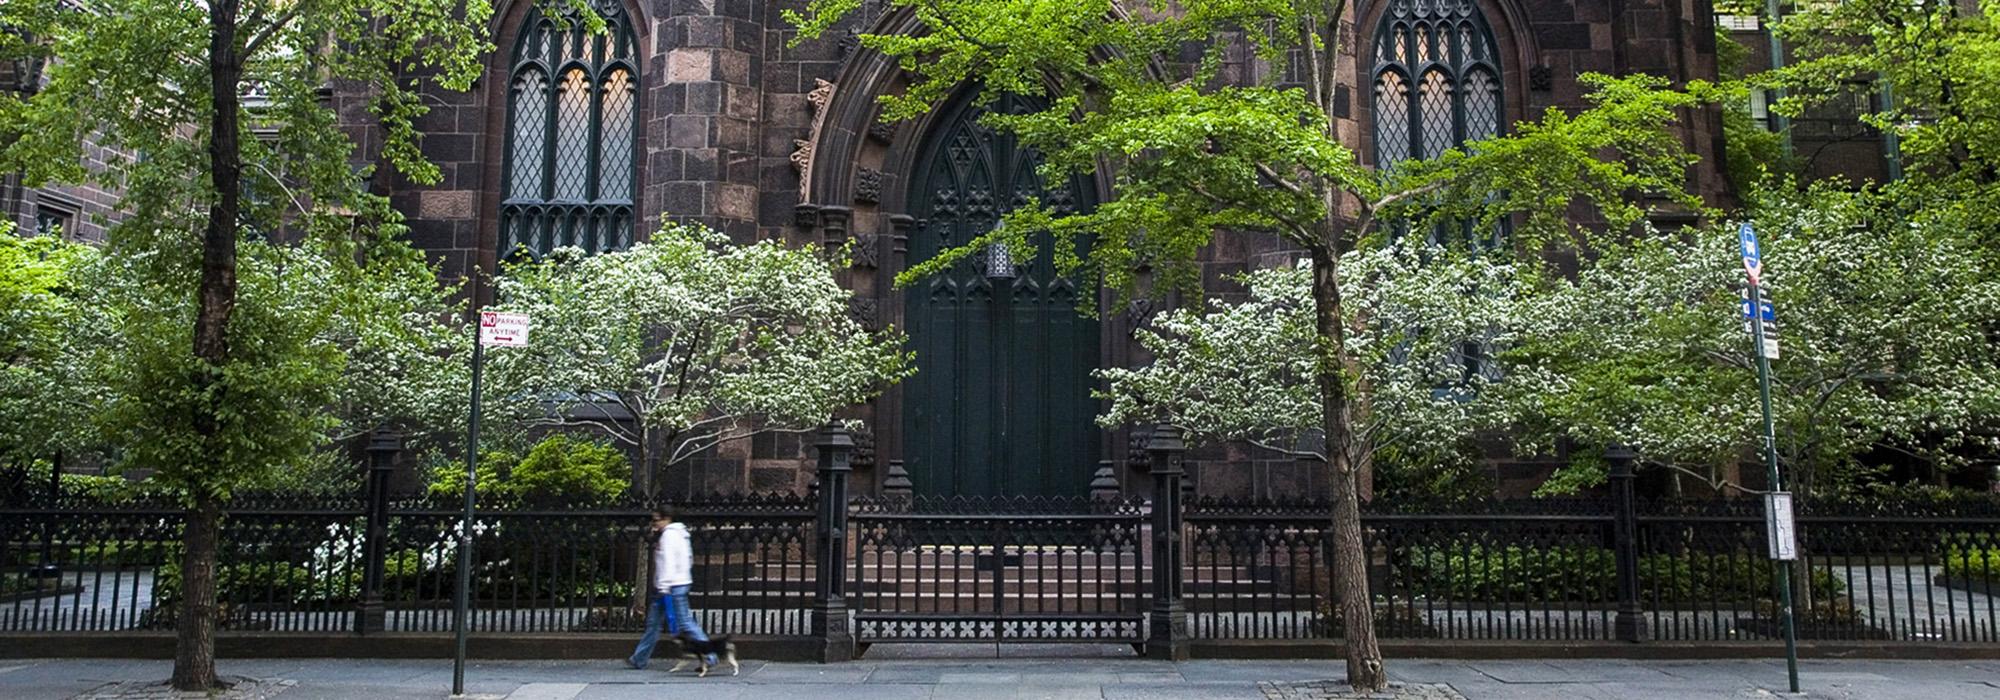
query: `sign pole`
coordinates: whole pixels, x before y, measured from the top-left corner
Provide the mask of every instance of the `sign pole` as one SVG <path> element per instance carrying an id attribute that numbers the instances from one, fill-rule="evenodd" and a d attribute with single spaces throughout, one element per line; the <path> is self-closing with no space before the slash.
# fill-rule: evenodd
<path id="1" fill-rule="evenodd" d="M 1765 345 L 1763 303 L 1760 283 L 1761 265 L 1761 252 L 1751 224 L 1744 222 L 1739 230 L 1743 259 L 1749 279 L 1750 305 L 1755 359 L 1757 367 L 1763 426 L 1764 459 L 1766 463 L 1770 492 L 1783 492 L 1775 443 L 1775 431 L 1770 388 L 1770 366 Z M 1775 582 L 1780 604 L 1779 612 L 1785 640 L 1789 688 L 1791 693 L 1800 693 L 1795 627 L 1789 563 L 1774 556 Z M 1776 513 L 1767 513 L 1767 518 L 1777 517 Z"/>
<path id="2" fill-rule="evenodd" d="M 1762 409 L 1764 454 L 1771 491 L 1782 492 L 1775 442 L 1775 430 L 1771 402 L 1770 377 L 1770 362 L 1764 351 L 1763 317 L 1762 312 L 1753 314 L 1754 338 Z M 1792 693 L 1800 692 L 1795 626 L 1789 562 L 1779 560 L 1773 562 L 1776 569 L 1775 579 L 1780 601 L 1780 620 L 1784 630 L 1789 688 Z M 1759 284 L 1750 284 L 1753 308 L 1761 308 L 1761 292 Z"/>
<path id="3" fill-rule="evenodd" d="M 468 640 L 472 555 L 472 532 L 475 504 L 476 470 L 478 458 L 478 439 L 480 416 L 480 391 L 484 338 L 481 315 L 478 311 L 479 273 L 475 268 L 472 305 L 475 311 L 472 327 L 474 346 L 471 362 L 471 381 L 464 495 L 464 511 L 458 539 L 458 571 L 454 621 L 455 647 L 452 696 L 463 696 Z"/>

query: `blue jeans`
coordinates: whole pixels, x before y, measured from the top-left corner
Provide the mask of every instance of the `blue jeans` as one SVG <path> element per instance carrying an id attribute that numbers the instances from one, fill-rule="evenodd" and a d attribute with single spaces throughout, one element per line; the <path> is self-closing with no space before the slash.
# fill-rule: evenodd
<path id="1" fill-rule="evenodd" d="M 672 586 L 667 593 L 650 597 L 643 636 L 629 661 L 634 667 L 645 668 L 660 637 L 663 623 L 668 633 L 682 633 L 694 640 L 707 642 L 708 638 L 693 615 L 688 603 L 689 585 Z M 712 664 L 717 661 L 712 653 L 707 660 Z"/>

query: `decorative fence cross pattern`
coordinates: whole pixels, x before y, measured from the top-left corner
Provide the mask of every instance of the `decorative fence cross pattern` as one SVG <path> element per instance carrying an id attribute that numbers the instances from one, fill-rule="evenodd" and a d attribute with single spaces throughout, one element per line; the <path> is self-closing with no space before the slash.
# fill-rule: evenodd
<path id="1" fill-rule="evenodd" d="M 1337 639 L 1325 504 L 1203 501 L 1182 505 L 1174 460 L 1156 454 L 1154 499 L 1007 501 L 846 498 L 844 470 L 822 465 L 819 490 L 805 496 L 741 497 L 677 504 L 696 535 L 698 577 L 693 603 L 705 628 L 750 637 L 845 639 L 827 653 L 851 655 L 855 643 L 898 641 L 1091 641 L 1146 644 L 1149 651 L 1192 641 Z M 1764 559 L 1763 523 L 1754 501 L 1636 502 L 1619 482 L 1611 499 L 1405 506 L 1364 516 L 1377 633 L 1388 639 L 1725 641 L 1777 639 L 1771 562 Z M 324 500 L 238 499 L 227 513 L 219 573 L 223 630 L 350 634 L 449 631 L 458 516 L 447 506 L 373 498 Z M 1983 501 L 1951 506 L 1803 504 L 1798 525 L 1804 559 L 1794 568 L 1801 639 L 2000 644 L 2000 508 Z M 0 492 L 0 633 L 170 631 L 178 594 L 181 513 L 170 504 L 57 501 Z M 475 521 L 474 630 L 480 634 L 635 632 L 647 558 L 644 503 L 615 507 L 515 507 L 484 511 Z"/>
<path id="2" fill-rule="evenodd" d="M 1146 568 L 1143 564 L 1146 515 L 1140 502 L 1079 499 L 889 499 L 857 500 L 848 521 L 853 551 L 852 589 L 847 600 L 854 613 L 858 643 L 896 641 L 1011 642 L 1092 641 L 1143 643 Z"/>

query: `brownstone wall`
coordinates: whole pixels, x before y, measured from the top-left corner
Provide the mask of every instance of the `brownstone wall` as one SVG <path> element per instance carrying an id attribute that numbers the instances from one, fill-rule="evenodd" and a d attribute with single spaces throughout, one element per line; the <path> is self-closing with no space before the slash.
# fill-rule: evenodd
<path id="1" fill-rule="evenodd" d="M 69 239 L 83 241 L 103 241 L 106 227 L 122 218 L 117 208 L 119 193 L 94 184 L 28 186 L 19 173 L 0 174 L 0 217 L 13 222 L 19 232 L 35 232 L 39 213 L 61 212 L 67 221 L 64 236 Z M 30 75 L 23 71 L 28 65 L 11 61 L 0 61 L 0 92 L 29 92 L 41 86 L 41 73 Z M 84 166 L 92 172 L 103 172 L 107 164 L 126 155 L 94 144 L 87 144 L 84 150 Z"/>
<path id="2" fill-rule="evenodd" d="M 878 126 L 874 96 L 900 89 L 901 77 L 878 56 L 855 46 L 854 31 L 894 31 L 911 23 L 871 1 L 826 39 L 790 47 L 794 33 L 778 16 L 782 9 L 803 9 L 804 0 L 638 0 L 624 4 L 643 48 L 639 193 L 642 237 L 666 217 L 703 222 L 741 241 L 764 239 L 856 245 L 856 264 L 843 280 L 858 292 L 854 314 L 872 327 L 901 323 L 900 296 L 888 282 L 905 264 L 899 215 L 926 120 Z M 1580 72 L 1650 72 L 1678 81 L 1716 77 L 1710 0 L 1478 0 L 1500 44 L 1507 120 L 1520 120 L 1550 107 L 1576 108 L 1584 103 Z M 424 151 L 445 170 L 442 184 L 423 188 L 385 173 L 375 183 L 410 219 L 412 239 L 456 277 L 474 262 L 493 263 L 508 56 L 530 0 L 512 0 L 498 6 L 494 42 L 498 47 L 486 77 L 470 95 L 439 95 L 419 126 L 426 132 Z M 802 459 L 810 452 L 796 436 L 771 436 L 731 445 L 666 476 L 669 487 L 700 491 L 803 489 L 812 478 Z M 1234 445 L 1197 451 L 1191 467 L 1200 493 L 1235 496 L 1295 494 L 1323 490 L 1323 476 L 1310 466 Z M 1289 263 L 1297 255 L 1270 234 L 1224 233 L 1203 253 L 1203 278 L 1207 293 L 1227 297 L 1242 293 L 1228 278 L 1255 267 Z M 1341 66 L 1346 109 L 1336 116 L 1342 142 L 1368 157 L 1368 66 L 1357 65 L 1355 47 L 1367 47 L 1385 0 L 1358 5 Z M 899 395 L 894 392 L 855 413 L 873 426 L 857 475 L 857 491 L 867 491 L 881 476 L 871 465 L 899 457 Z M 1718 201 L 1728 194 L 1719 172 L 1721 127 L 1715 112 L 1688 113 L 1683 138 L 1704 163 L 1689 172 L 1689 186 Z M 1131 363 L 1142 359 L 1129 341 L 1131 327 L 1158 306 L 1105 314 L 1105 363 Z M 357 157 L 372 163 L 380 143 L 360 95 L 338 95 L 342 115 L 362 145 Z M 1249 83 L 1270 69 L 1241 51 L 1224 67 L 1227 78 Z M 1105 459 L 1132 465 L 1127 434 L 1106 439 Z M 1124 467 L 1128 491 L 1142 488 L 1140 471 Z"/>

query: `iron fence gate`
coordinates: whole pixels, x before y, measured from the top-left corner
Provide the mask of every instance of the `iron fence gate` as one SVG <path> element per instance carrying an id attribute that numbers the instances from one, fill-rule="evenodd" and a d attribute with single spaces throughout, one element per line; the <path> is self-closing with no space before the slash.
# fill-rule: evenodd
<path id="1" fill-rule="evenodd" d="M 856 643 L 903 642 L 1029 643 L 1082 641 L 1143 643 L 1147 595 L 1146 515 L 1139 501 L 1091 501 L 1080 499 L 906 499 L 858 500 L 849 519 L 852 558 L 850 605 L 855 613 Z"/>

